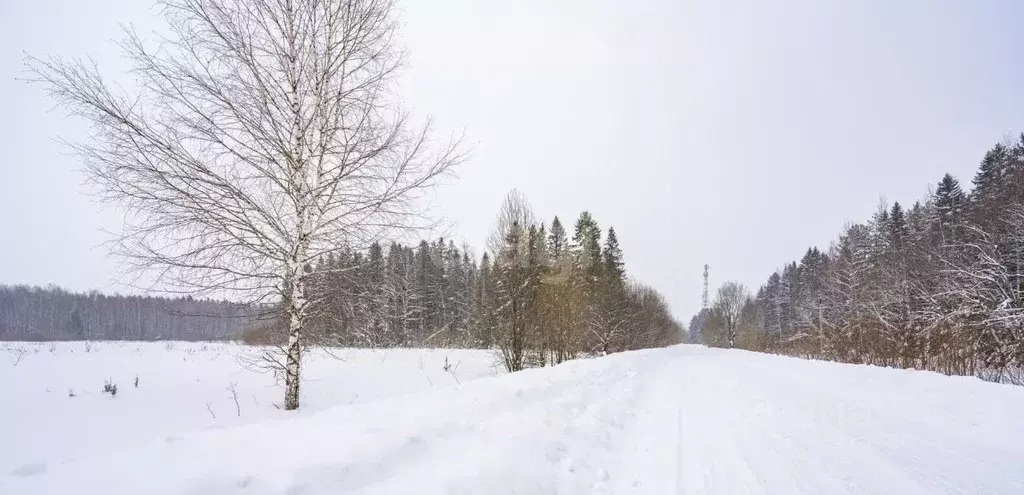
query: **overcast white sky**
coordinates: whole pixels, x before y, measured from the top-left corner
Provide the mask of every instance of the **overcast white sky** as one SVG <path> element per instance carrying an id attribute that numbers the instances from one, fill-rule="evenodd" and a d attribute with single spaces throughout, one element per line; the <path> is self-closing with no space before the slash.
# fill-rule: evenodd
<path id="1" fill-rule="evenodd" d="M 631 273 L 665 293 L 680 321 L 699 309 L 702 264 L 710 263 L 712 285 L 735 279 L 755 289 L 771 271 L 815 245 L 826 246 L 846 221 L 863 221 L 883 198 L 913 202 L 947 171 L 968 183 L 984 151 L 1001 137 L 1024 127 L 1023 1 L 902 0 L 835 1 L 527 0 L 499 3 L 476 0 L 404 0 L 402 18 L 411 63 L 398 92 L 416 113 L 435 115 L 442 133 L 464 130 L 474 152 L 456 180 L 439 192 L 439 211 L 456 224 L 455 235 L 480 249 L 505 192 L 514 187 L 525 193 L 541 218 L 558 214 L 569 224 L 583 208 L 591 210 L 603 228 L 615 226 Z M 39 0 L 0 2 L 0 283 L 56 284 L 77 290 L 124 290 L 112 280 L 118 263 L 103 250 L 101 227 L 117 227 L 117 217 L 82 194 L 77 164 L 54 139 L 81 136 L 82 125 L 65 118 L 37 88 L 20 81 L 22 53 L 91 56 L 112 73 L 122 69 L 111 41 L 119 37 L 119 22 L 132 22 L 144 32 L 160 26 L 147 0 Z"/>

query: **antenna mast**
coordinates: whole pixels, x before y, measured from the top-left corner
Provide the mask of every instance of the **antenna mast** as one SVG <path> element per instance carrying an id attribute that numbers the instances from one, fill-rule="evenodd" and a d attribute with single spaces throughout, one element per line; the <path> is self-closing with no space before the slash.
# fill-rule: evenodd
<path id="1" fill-rule="evenodd" d="M 703 310 L 709 308 L 708 282 L 708 271 L 709 267 L 706 263 L 704 266 L 703 279 L 702 307 Z"/>

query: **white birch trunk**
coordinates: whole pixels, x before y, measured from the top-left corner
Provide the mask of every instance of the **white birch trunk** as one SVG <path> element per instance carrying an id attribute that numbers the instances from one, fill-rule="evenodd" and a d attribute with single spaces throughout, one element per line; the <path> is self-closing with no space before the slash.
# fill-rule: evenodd
<path id="1" fill-rule="evenodd" d="M 293 314 L 290 320 L 289 335 L 287 347 L 287 362 L 285 376 L 285 410 L 293 410 L 299 408 L 299 387 L 301 355 L 300 346 L 300 340 L 302 328 L 302 324 L 301 317 Z"/>
<path id="2" fill-rule="evenodd" d="M 296 268 L 293 272 L 293 281 L 291 285 L 291 295 L 288 309 L 289 317 L 289 328 L 286 352 L 285 381 L 285 391 L 284 406 L 285 410 L 293 410 L 299 408 L 301 348 L 302 333 L 304 328 L 305 318 L 304 312 L 306 304 L 304 274 L 302 270 L 302 263 L 297 263 Z"/>

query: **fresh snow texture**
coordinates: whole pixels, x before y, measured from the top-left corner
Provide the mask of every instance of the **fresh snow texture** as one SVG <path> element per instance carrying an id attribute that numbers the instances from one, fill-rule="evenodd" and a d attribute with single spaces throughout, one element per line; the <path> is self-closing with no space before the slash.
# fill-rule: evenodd
<path id="1" fill-rule="evenodd" d="M 4 462 L 14 466 L 0 482 L 0 493 L 172 494 L 505 493 L 770 493 L 774 494 L 891 493 L 1024 493 L 1024 388 L 929 373 L 838 364 L 692 346 L 633 352 L 475 380 L 441 381 L 444 351 L 396 351 L 386 359 L 410 363 L 393 371 L 409 381 L 424 380 L 417 355 L 422 355 L 434 383 L 405 394 L 385 394 L 348 404 L 326 386 L 304 385 L 304 399 L 315 410 L 330 397 L 337 406 L 225 427 L 200 427 L 188 434 L 169 435 L 159 418 L 182 410 L 181 401 L 205 414 L 203 394 L 188 392 L 187 381 L 205 372 L 197 362 L 158 359 L 136 363 L 168 378 L 166 392 L 133 399 L 129 389 L 95 407 L 75 398 L 41 399 L 19 383 L 13 390 L 21 401 L 5 408 L 4 433 L 22 429 L 53 451 L 24 453 L 25 440 L 2 444 Z M 123 423 L 140 437 L 130 445 L 78 446 L 74 461 L 64 457 L 78 440 L 51 437 L 95 422 L 110 428 Z M 331 366 L 331 373 L 345 374 L 336 386 L 385 372 L 387 364 L 364 357 L 373 351 L 350 352 L 361 357 Z M 34 381 L 35 388 L 73 364 L 54 359 L 48 366 L 2 374 L 4 381 Z M 462 351 L 462 361 L 477 363 L 475 378 L 489 373 L 485 356 Z"/>

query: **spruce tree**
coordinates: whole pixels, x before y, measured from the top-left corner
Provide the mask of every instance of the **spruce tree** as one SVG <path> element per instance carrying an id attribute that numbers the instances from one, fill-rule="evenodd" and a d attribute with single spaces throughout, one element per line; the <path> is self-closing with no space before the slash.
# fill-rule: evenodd
<path id="1" fill-rule="evenodd" d="M 463 263 L 463 256 L 451 240 L 450 240 L 445 252 L 446 257 L 445 264 L 445 282 L 446 304 L 448 308 L 448 319 L 446 323 L 448 327 L 448 347 L 460 345 L 467 339 L 465 333 L 467 322 L 466 318 L 468 302 L 467 268 Z"/>
<path id="2" fill-rule="evenodd" d="M 546 270 L 545 262 L 546 256 L 546 237 L 543 226 L 530 225 L 527 235 L 527 254 L 526 271 L 527 269 L 525 316 L 527 323 L 527 332 L 525 336 L 529 364 L 542 367 L 546 365 L 546 345 L 547 327 L 543 312 L 541 284 Z"/>
<path id="3" fill-rule="evenodd" d="M 903 209 L 899 202 L 895 202 L 891 208 L 886 226 L 888 232 L 891 249 L 895 252 L 902 252 L 904 247 L 904 243 L 909 233 L 905 214 Z"/>
<path id="4" fill-rule="evenodd" d="M 548 239 L 548 249 L 550 256 L 554 259 L 558 259 L 563 252 L 568 249 L 568 243 L 567 234 L 562 224 L 556 215 L 552 221 L 550 232 Z"/>
<path id="5" fill-rule="evenodd" d="M 621 287 L 625 284 L 625 271 L 622 253 L 614 228 L 609 227 L 604 250 L 603 249 L 604 274 L 609 285 Z"/>
<path id="6" fill-rule="evenodd" d="M 762 311 L 764 315 L 763 322 L 766 333 L 770 336 L 777 339 L 783 328 L 783 320 L 780 302 L 783 290 L 782 287 L 782 278 L 776 270 L 769 278 L 759 295 L 759 303 L 762 307 Z"/>
<path id="7" fill-rule="evenodd" d="M 586 279 L 588 286 L 596 282 L 600 277 L 602 263 L 600 242 L 601 238 L 601 232 L 596 221 L 592 217 L 589 212 L 583 211 L 576 223 L 572 246 L 574 253 L 576 267 Z"/>
<path id="8" fill-rule="evenodd" d="M 820 251 L 816 246 L 807 249 L 798 266 L 798 275 L 800 282 L 800 290 L 794 301 L 794 314 L 795 318 L 794 325 L 798 328 L 813 331 L 820 330 L 823 323 L 821 319 L 822 305 L 825 295 L 826 281 L 828 266 L 828 256 Z"/>
<path id="9" fill-rule="evenodd" d="M 542 286 L 544 312 L 547 328 L 551 363 L 556 364 L 575 357 L 577 352 L 577 336 L 580 332 L 582 318 L 579 313 L 583 304 L 579 296 L 582 292 L 582 277 L 578 277 L 574 265 L 574 253 L 570 248 L 566 230 L 557 215 L 552 221 L 550 232 L 547 238 L 547 267 Z"/>
<path id="10" fill-rule="evenodd" d="M 781 332 L 786 335 L 792 335 L 796 327 L 795 308 L 794 301 L 799 298 L 800 285 L 799 274 L 796 263 L 794 262 L 784 266 L 780 279 L 779 291 L 777 294 L 777 303 L 779 315 L 779 323 Z"/>
<path id="11" fill-rule="evenodd" d="M 1010 151 L 1003 143 L 998 143 L 986 153 L 973 180 L 974 188 L 971 194 L 972 202 L 983 209 L 987 206 L 996 206 L 1002 191 L 1008 163 L 1010 159 Z"/>
<path id="12" fill-rule="evenodd" d="M 469 255 L 469 248 L 464 245 L 462 256 L 462 265 L 465 270 L 464 281 L 462 285 L 463 294 L 461 295 L 462 301 L 461 307 L 462 315 L 461 317 L 464 323 L 464 332 L 462 345 L 467 346 L 478 345 L 475 341 L 475 322 L 474 318 L 475 314 L 475 295 L 477 280 L 479 273 L 479 269 L 476 264 L 474 259 Z"/>
<path id="13" fill-rule="evenodd" d="M 591 314 L 597 341 L 592 343 L 592 352 L 603 354 L 624 350 L 628 339 L 627 335 L 630 321 L 633 317 L 625 285 L 625 276 L 621 250 L 613 228 L 609 228 L 608 234 L 600 265 L 600 271 L 595 274 L 597 282 L 591 295 Z"/>
<path id="14" fill-rule="evenodd" d="M 535 235 L 531 242 L 532 242 L 537 253 L 537 265 L 541 268 L 544 273 L 550 265 L 551 257 L 547 242 L 548 235 L 543 222 L 537 226 Z"/>
<path id="15" fill-rule="evenodd" d="M 384 290 L 388 302 L 389 316 L 389 328 L 394 344 L 399 346 L 408 344 L 408 338 L 407 331 L 409 315 L 408 313 L 411 266 L 411 261 L 406 258 L 405 250 L 400 244 L 392 242 L 389 248 L 386 260 L 387 266 Z"/>
<path id="16" fill-rule="evenodd" d="M 492 338 L 493 316 L 496 309 L 494 303 L 494 278 L 489 254 L 485 252 L 482 257 L 474 291 L 474 307 L 473 312 L 476 345 L 485 348 L 491 347 L 493 342 Z"/>
<path id="17" fill-rule="evenodd" d="M 359 292 L 366 298 L 367 322 L 367 332 L 373 346 L 391 345 L 385 333 L 387 310 L 383 292 L 384 270 L 384 261 L 382 247 L 375 241 L 370 247 L 368 255 L 368 261 L 363 282 L 363 286 Z"/>
<path id="18" fill-rule="evenodd" d="M 957 180 L 947 172 L 940 181 L 934 195 L 934 203 L 937 227 L 941 237 L 941 242 L 944 244 L 952 240 L 954 226 L 958 221 L 966 204 L 966 196 Z"/>
<path id="19" fill-rule="evenodd" d="M 415 252 L 415 295 L 416 305 L 413 311 L 413 318 L 417 333 L 414 339 L 417 345 L 422 345 L 436 323 L 436 308 L 433 303 L 435 298 L 432 289 L 431 280 L 433 279 L 434 265 L 431 259 L 430 244 L 425 240 L 421 240 Z"/>

